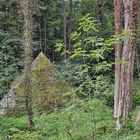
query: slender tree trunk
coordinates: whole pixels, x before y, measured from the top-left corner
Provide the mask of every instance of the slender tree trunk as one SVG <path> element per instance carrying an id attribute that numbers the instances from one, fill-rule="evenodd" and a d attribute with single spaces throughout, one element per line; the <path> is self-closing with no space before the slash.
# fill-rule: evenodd
<path id="1" fill-rule="evenodd" d="M 123 1 L 124 7 L 124 15 L 125 27 L 126 35 L 124 39 L 123 49 L 122 56 L 121 73 L 120 91 L 119 100 L 118 117 L 118 129 L 122 124 L 120 123 L 120 119 L 126 120 L 127 119 L 128 119 L 130 114 L 132 102 L 132 89 L 133 73 L 134 61 L 136 42 L 136 32 L 137 14 L 138 11 L 137 8 L 138 3 L 137 0 L 125 0 Z"/>
<path id="2" fill-rule="evenodd" d="M 65 0 L 64 1 L 64 52 L 65 50 L 64 55 L 64 60 L 68 59 L 67 58 L 67 51 L 66 53 L 67 49 L 67 26 L 66 13 L 66 5 Z"/>
<path id="3" fill-rule="evenodd" d="M 98 0 L 96 6 L 95 10 L 96 16 L 98 23 L 101 23 L 103 16 L 102 10 L 101 9 L 103 5 L 108 1 L 106 0 Z M 119 1 L 120 1 L 121 0 L 119 0 Z M 119 11 L 118 10 L 118 12 L 119 12 Z"/>
<path id="4" fill-rule="evenodd" d="M 42 42 L 42 35 L 41 24 L 39 22 L 39 28 L 38 26 L 39 30 L 40 35 L 39 33 L 40 38 L 39 43 L 40 41 L 40 48 L 43 53 Z"/>
<path id="5" fill-rule="evenodd" d="M 120 64 L 121 60 L 122 45 L 119 41 L 117 45 L 116 43 L 115 50 L 115 85 L 114 100 L 114 117 L 116 118 L 117 116 L 119 100 L 120 84 L 120 80 L 121 66 L 121 62 Z M 121 27 L 121 21 L 122 5 L 121 7 L 122 3 L 121 0 L 114 0 L 114 9 L 115 25 L 115 34 L 117 38 L 121 35 L 122 27 L 121 29 L 122 25 Z"/>
<path id="6" fill-rule="evenodd" d="M 140 106 L 138 109 L 138 114 L 136 120 L 136 122 L 139 122 L 140 120 Z"/>
<path id="7" fill-rule="evenodd" d="M 25 51 L 25 73 L 24 71 L 25 77 L 25 92 L 26 102 L 26 106 L 28 117 L 28 124 L 29 130 L 32 130 L 34 126 L 33 117 L 32 105 L 31 100 L 31 91 L 32 93 L 31 84 L 31 72 L 32 56 L 32 35 L 31 31 L 32 31 L 31 25 L 32 21 L 32 14 L 31 10 L 32 6 L 31 8 L 32 1 L 30 0 L 23 0 L 22 2 L 24 3 L 22 3 L 24 18 L 24 35 Z"/>
<path id="8" fill-rule="evenodd" d="M 140 62 L 138 52 L 137 48 L 136 50 L 136 65 L 138 73 L 138 77 L 140 80 Z"/>
<path id="9" fill-rule="evenodd" d="M 69 0 L 69 4 L 68 17 L 68 23 L 67 30 L 68 30 L 67 34 L 68 42 L 67 47 L 70 52 L 71 48 L 71 40 L 72 26 L 72 13 L 73 1 L 71 0 Z"/>
<path id="10" fill-rule="evenodd" d="M 43 17 L 44 17 L 44 53 L 46 56 L 47 52 L 47 33 L 46 20 L 46 10 Z"/>

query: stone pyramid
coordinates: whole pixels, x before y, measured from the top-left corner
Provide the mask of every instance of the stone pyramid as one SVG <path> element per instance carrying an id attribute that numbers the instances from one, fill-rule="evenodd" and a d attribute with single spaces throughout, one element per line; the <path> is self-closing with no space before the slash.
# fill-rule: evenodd
<path id="1" fill-rule="evenodd" d="M 64 93 L 68 92 L 71 88 L 67 82 L 63 79 L 57 69 L 54 68 L 54 67 L 44 54 L 41 52 L 34 61 L 32 65 L 32 81 L 31 85 L 32 93 L 32 100 L 33 110 L 34 108 L 35 112 L 44 113 L 53 111 L 53 109 L 61 105 L 61 100 L 63 96 Z M 24 84 L 24 75 L 23 75 L 17 79 L 13 82 L 11 91 L 12 95 L 7 94 L 4 98 L 6 99 L 10 98 L 12 100 L 6 100 L 8 101 L 7 106 L 5 104 L 5 111 L 3 108 L 3 115 L 4 114 L 10 110 L 16 110 L 16 112 L 22 111 L 21 112 L 23 113 L 25 110 L 25 103 Z M 2 108 L 1 102 L 3 101 L 0 102 L 1 108 Z M 6 112 L 6 108 L 8 108 L 7 110 Z M 1 115 L 2 113 L 2 112 L 0 112 Z M 10 105 L 11 103 L 12 105 L 12 106 Z M 9 107 L 11 106 L 12 108 Z"/>

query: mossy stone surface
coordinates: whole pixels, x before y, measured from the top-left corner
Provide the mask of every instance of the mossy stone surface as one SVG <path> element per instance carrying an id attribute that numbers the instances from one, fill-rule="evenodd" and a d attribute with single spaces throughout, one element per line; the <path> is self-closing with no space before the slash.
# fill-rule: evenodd
<path id="1" fill-rule="evenodd" d="M 61 105 L 61 101 L 63 97 L 63 93 L 64 94 L 70 90 L 71 88 L 68 83 L 64 80 L 58 71 L 47 58 L 42 52 L 41 52 L 34 61 L 32 65 L 32 80 L 31 87 L 32 91 L 31 96 L 32 94 L 32 101 L 33 109 L 37 112 L 42 113 L 49 112 L 53 111 L 53 109 Z M 21 83 L 15 88 L 15 92 L 17 99 L 16 99 L 18 103 L 17 102 L 17 106 L 18 108 L 19 104 L 24 103 L 25 98 L 24 93 L 24 77 L 21 81 Z"/>

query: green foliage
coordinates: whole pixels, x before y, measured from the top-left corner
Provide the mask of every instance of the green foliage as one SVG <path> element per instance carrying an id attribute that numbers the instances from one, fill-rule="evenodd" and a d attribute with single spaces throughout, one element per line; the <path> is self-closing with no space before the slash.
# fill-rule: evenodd
<path id="1" fill-rule="evenodd" d="M 6 138 L 9 133 L 9 130 L 12 128 L 14 128 L 22 130 L 26 130 L 27 128 L 27 123 L 26 118 L 22 117 L 24 118 L 16 118 L 12 117 L 14 118 L 10 118 L 4 117 L 6 118 L 1 117 L 0 120 L 0 138 L 4 138 L 2 137 Z"/>
<path id="2" fill-rule="evenodd" d="M 62 35 L 63 29 L 63 3 L 62 1 L 54 0 L 53 1 L 49 0 L 50 1 L 42 0 L 38 0 L 37 3 L 37 11 L 38 11 L 36 16 L 38 17 L 39 22 L 37 21 L 39 25 L 35 35 L 36 37 L 35 39 L 39 41 L 37 42 L 40 42 L 40 47 L 38 43 L 38 48 L 40 48 L 44 53 L 45 54 L 50 57 L 50 58 L 54 60 L 55 58 L 56 57 L 52 55 L 54 52 L 55 41 L 63 38 L 63 33 Z M 58 55 L 56 54 L 55 54 L 56 56 Z M 58 58 L 57 59 L 58 61 Z"/>
<path id="3" fill-rule="evenodd" d="M 98 23 L 100 28 L 99 29 L 100 32 L 98 33 L 100 37 L 107 38 L 108 38 L 112 35 L 114 34 L 114 29 L 113 24 L 114 20 L 113 15 L 113 1 L 111 0 L 104 1 L 94 0 L 83 0 L 75 2 L 75 10 L 74 17 L 75 15 L 74 22 L 74 26 L 75 24 L 74 28 L 76 29 L 78 28 L 79 20 L 80 19 L 87 14 L 90 14 L 92 18 L 93 17 L 94 17 L 99 20 Z M 97 13 L 98 11 L 99 10 L 99 13 Z M 99 3 L 99 8 L 98 6 Z M 98 7 L 99 9 L 97 9 Z"/>
<path id="4" fill-rule="evenodd" d="M 101 135 L 105 135 L 105 134 L 110 132 L 114 129 L 113 126 L 113 121 L 111 117 L 112 111 L 104 105 L 104 103 L 98 100 L 82 100 L 76 99 L 68 102 L 67 102 L 66 106 L 67 107 L 60 111 L 62 112 L 57 112 L 50 114 L 45 114 L 33 117 L 35 118 L 35 130 L 31 133 L 27 132 L 27 125 L 26 118 L 1 118 L 0 125 L 0 130 L 0 137 L 4 137 L 11 138 L 14 140 L 23 139 L 30 139 L 35 140 L 41 138 L 39 139 L 58 140 L 58 139 L 65 140 L 69 140 L 73 139 L 77 140 L 84 139 L 88 140 L 92 139 L 93 135 L 95 135 L 94 129 L 96 129 L 96 133 L 97 137 L 101 137 Z M 111 121 L 110 126 L 108 123 L 109 119 Z M 105 129 L 104 131 L 102 130 Z"/>
<path id="5" fill-rule="evenodd" d="M 74 140 L 93 140 L 93 137 L 99 140 L 103 139 L 104 140 L 137 140 L 140 136 L 139 130 L 140 130 L 139 124 L 135 124 L 135 118 L 136 112 L 133 112 L 131 120 L 129 120 L 124 129 L 120 131 L 116 131 L 115 128 L 115 122 L 112 117 L 112 109 L 106 106 L 105 104 L 106 103 L 96 99 L 92 100 L 85 99 L 87 100 L 81 100 L 77 98 L 68 101 L 67 100 L 64 108 L 58 112 L 55 112 L 51 114 L 44 114 L 36 116 L 34 116 L 35 126 L 34 130 L 30 133 L 27 129 L 27 119 L 26 117 L 18 118 L 0 118 L 0 139 L 5 140 L 40 140 Z"/>
<path id="6" fill-rule="evenodd" d="M 80 101 L 76 100 L 72 102 L 69 107 L 65 109 L 61 114 L 61 116 L 60 116 L 63 121 L 61 130 L 59 131 L 67 134 L 64 135 L 68 135 L 69 139 L 73 139 L 71 138 L 78 139 L 92 139 L 93 134 L 94 136 L 93 130 L 96 126 L 96 133 L 99 133 L 96 135 L 100 135 L 100 123 L 98 123 L 102 120 L 107 119 L 108 114 L 109 112 L 104 108 L 107 111 L 105 112 L 100 112 L 97 108 L 100 108 L 103 104 L 99 101 L 95 100 L 91 101 Z M 98 107 L 97 106 L 98 104 Z"/>
<path id="7" fill-rule="evenodd" d="M 1 44 L 0 47 L 1 47 L 0 50 L 0 88 L 1 86 L 0 93 L 0 98 L 4 96 L 3 95 L 7 93 L 10 88 L 11 81 L 12 82 L 15 78 L 15 77 L 21 73 L 23 68 L 23 57 L 22 52 L 23 54 L 23 49 L 19 46 L 13 45 L 12 47 L 8 45 L 6 46 L 5 46 Z"/>
<path id="8" fill-rule="evenodd" d="M 70 83 L 75 86 L 78 87 L 79 92 L 78 93 L 79 96 L 84 97 L 101 97 L 110 96 L 112 91 L 111 85 L 112 85 L 111 77 L 112 67 L 112 58 L 109 58 L 109 55 L 111 55 L 113 49 L 112 46 L 115 42 L 115 38 L 112 38 L 108 40 L 104 40 L 104 39 L 99 37 L 98 35 L 98 31 L 97 27 L 96 20 L 92 18 L 88 13 L 86 16 L 85 16 L 80 20 L 78 29 L 72 35 L 73 45 L 73 49 L 70 53 L 69 60 L 62 66 L 61 71 Z M 62 52 L 60 53 L 64 54 L 63 48 L 63 44 L 59 41 L 56 46 L 56 50 Z"/>
<path id="9" fill-rule="evenodd" d="M 37 133 L 35 132 L 31 132 L 31 133 L 27 131 L 28 132 L 25 132 L 15 128 L 11 128 L 9 131 L 9 134 L 8 139 L 15 140 L 38 140 L 42 137 Z"/>
<path id="10" fill-rule="evenodd" d="M 1 1 L 0 10 L 0 51 L 0 99 L 7 93 L 10 88 L 10 85 L 13 80 L 21 72 L 23 68 L 23 60 L 22 62 L 23 55 L 22 41 L 20 38 L 20 31 L 16 29 L 19 29 L 20 20 L 18 20 L 17 12 L 18 8 L 18 3 L 17 5 L 16 0 L 9 1 L 7 0 L 3 0 Z"/>
<path id="11" fill-rule="evenodd" d="M 62 110 L 58 110 L 51 114 L 46 114 L 34 116 L 35 124 L 35 128 L 32 133 L 27 131 L 27 118 L 0 118 L 0 140 L 9 140 L 7 139 L 15 140 L 25 139 L 30 140 L 77 140 L 93 140 L 96 136 L 96 140 L 140 140 L 140 129 L 139 124 L 134 123 L 136 116 L 136 111 L 132 113 L 131 120 L 129 120 L 125 128 L 120 131 L 115 131 L 115 123 L 111 116 L 112 116 L 113 97 L 112 90 L 112 85 L 114 78 L 112 69 L 114 58 L 114 54 L 113 47 L 114 43 L 122 41 L 127 32 L 125 30 L 119 38 L 109 37 L 114 33 L 113 22 L 113 1 L 109 0 L 100 5 L 100 18 L 98 21 L 92 17 L 97 17 L 97 14 L 95 10 L 100 1 L 96 0 L 83 0 L 79 1 L 73 1 L 73 14 L 74 16 L 72 20 L 73 27 L 72 42 L 72 51 L 65 51 L 69 55 L 69 59 L 60 65 L 56 66 L 64 77 L 74 86 L 73 90 L 64 94 L 64 99 L 65 106 L 62 107 Z M 22 16 L 20 13 L 19 7 L 16 0 L 1 0 L 0 11 L 0 87 L 0 97 L 7 93 L 10 88 L 10 85 L 17 75 L 21 73 L 23 68 L 23 52 L 21 35 L 22 31 Z M 35 28 L 33 36 L 33 45 L 37 50 L 41 50 L 53 61 L 63 60 L 64 51 L 63 38 L 64 33 L 63 20 L 63 1 L 59 0 L 37 0 L 36 7 L 37 8 L 36 12 L 34 11 L 33 19 Z M 139 82 L 138 79 L 134 84 L 133 109 L 140 105 Z M 56 48 L 56 52 L 54 52 L 55 48 L 54 47 L 56 41 L 57 43 Z M 136 44 L 140 44 L 139 38 Z M 106 104 L 112 108 L 107 107 L 105 104 Z M 137 72 L 133 73 L 137 76 Z M 138 49 L 138 55 L 139 53 L 139 47 Z M 56 91 L 51 87 L 53 91 Z M 122 61 L 121 63 L 126 63 Z M 81 98 L 85 99 L 81 100 Z"/>
<path id="12" fill-rule="evenodd" d="M 132 103 L 133 107 L 134 108 L 135 108 L 139 106 L 140 106 L 140 93 L 139 89 L 140 81 L 139 79 L 135 79 L 133 83 L 134 88 L 133 91 L 134 91 L 133 94 L 133 105 Z"/>

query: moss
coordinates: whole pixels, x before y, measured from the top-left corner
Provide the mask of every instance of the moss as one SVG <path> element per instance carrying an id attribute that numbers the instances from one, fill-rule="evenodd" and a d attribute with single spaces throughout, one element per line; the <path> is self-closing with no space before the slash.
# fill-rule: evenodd
<path id="1" fill-rule="evenodd" d="M 63 79 L 59 73 L 53 66 L 43 53 L 40 53 L 36 59 L 34 61 L 32 65 L 32 84 L 31 82 L 32 94 L 33 106 L 36 111 L 44 112 L 48 111 L 53 110 L 53 108 L 61 104 L 62 95 L 69 91 L 71 88 L 67 82 Z M 22 83 L 16 88 L 15 92 L 16 90 L 17 95 L 23 95 L 20 97 L 23 97 L 24 93 L 24 83 Z M 19 97 L 18 98 L 19 100 Z"/>
<path id="2" fill-rule="evenodd" d="M 15 89 L 16 90 L 16 94 L 24 94 L 24 88 L 20 86 Z"/>

